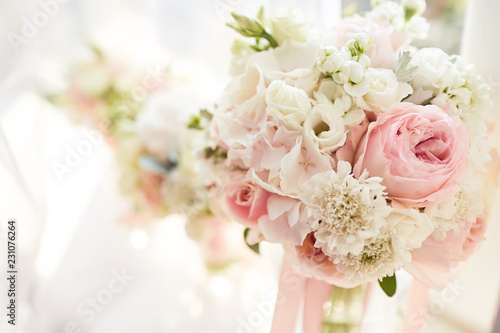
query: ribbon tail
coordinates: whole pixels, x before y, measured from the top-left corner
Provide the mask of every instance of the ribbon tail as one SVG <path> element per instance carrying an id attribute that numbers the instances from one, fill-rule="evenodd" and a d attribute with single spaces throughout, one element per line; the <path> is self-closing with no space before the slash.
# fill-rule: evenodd
<path id="1" fill-rule="evenodd" d="M 322 281 L 310 278 L 306 282 L 304 308 L 303 331 L 310 333 L 321 333 L 322 321 L 324 313 L 323 306 L 330 296 L 332 285 Z"/>
<path id="2" fill-rule="evenodd" d="M 285 256 L 283 262 L 279 282 L 279 287 L 271 330 L 271 333 L 295 332 L 295 328 L 300 305 L 305 292 L 306 282 L 305 278 L 295 273 Z"/>
<path id="3" fill-rule="evenodd" d="M 374 289 L 375 287 L 373 283 L 372 282 L 368 282 L 366 286 L 365 292 L 365 296 L 363 309 L 362 320 L 364 319 L 367 312 L 367 310 L 369 307 L 369 305 L 373 298 Z"/>
<path id="4" fill-rule="evenodd" d="M 425 321 L 427 313 L 429 293 L 428 287 L 417 279 L 413 278 L 410 290 L 407 307 L 404 318 L 403 325 L 402 333 L 421 333 L 425 325 Z"/>

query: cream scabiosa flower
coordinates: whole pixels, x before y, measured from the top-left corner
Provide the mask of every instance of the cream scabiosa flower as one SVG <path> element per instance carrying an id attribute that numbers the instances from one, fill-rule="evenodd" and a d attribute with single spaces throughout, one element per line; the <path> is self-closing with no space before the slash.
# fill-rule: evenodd
<path id="1" fill-rule="evenodd" d="M 387 229 L 385 232 L 381 232 L 376 238 L 371 240 L 368 244 L 364 246 L 358 254 L 349 253 L 345 255 L 335 256 L 333 261 L 337 266 L 339 271 L 343 272 L 351 280 L 358 281 L 361 283 L 378 279 L 382 279 L 383 277 L 393 275 L 395 270 L 403 267 L 411 261 L 411 255 L 409 249 L 404 246 L 404 242 Z"/>
<path id="2" fill-rule="evenodd" d="M 387 205 L 384 195 L 384 186 L 380 185 L 381 178 L 369 178 L 366 171 L 357 180 L 351 173 L 351 165 L 344 161 L 338 161 L 338 172 L 332 171 L 317 174 L 304 184 L 304 192 L 299 195 L 302 201 L 307 205 L 308 213 L 312 221 L 311 227 L 315 232 L 316 242 L 315 246 L 321 248 L 325 254 L 332 256 L 339 255 L 349 255 L 354 256 L 359 255 L 369 240 L 375 238 L 379 232 L 391 210 Z"/>
<path id="3" fill-rule="evenodd" d="M 422 247 L 423 241 L 433 232 L 433 226 L 428 217 L 424 214 L 415 209 L 408 209 L 394 203 L 390 214 L 385 218 L 385 222 L 376 237 L 368 240 L 358 254 L 349 253 L 346 255 L 338 255 L 333 258 L 333 262 L 338 265 L 338 269 L 352 280 L 360 282 L 372 281 L 378 279 L 391 275 L 397 270 L 403 267 L 411 261 L 411 257 L 410 250 Z"/>

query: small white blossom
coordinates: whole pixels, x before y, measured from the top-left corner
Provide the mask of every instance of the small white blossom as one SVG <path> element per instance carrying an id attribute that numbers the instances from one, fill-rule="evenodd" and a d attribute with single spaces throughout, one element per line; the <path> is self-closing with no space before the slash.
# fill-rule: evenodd
<path id="1" fill-rule="evenodd" d="M 343 116 L 342 116 L 344 124 L 348 129 L 359 124 L 362 123 L 365 118 L 365 114 L 364 110 L 359 107 L 356 103 L 354 97 L 348 95 L 342 86 L 337 84 L 331 79 L 324 79 L 320 84 L 316 95 L 316 99 L 319 100 L 318 94 L 324 96 L 333 102 L 335 110 L 343 110 Z"/>
<path id="2" fill-rule="evenodd" d="M 473 66 L 466 64 L 463 58 L 456 56 L 450 56 L 441 50 L 436 48 L 425 48 L 415 52 L 412 56 L 413 62 L 418 68 L 413 78 L 412 84 L 414 89 L 421 89 L 424 91 L 432 91 L 432 96 L 431 103 L 442 107 L 448 106 L 453 114 L 457 115 L 465 122 L 472 136 L 479 135 L 484 135 L 484 126 L 482 120 L 486 119 L 491 105 L 488 87 L 476 72 Z"/>
<path id="3" fill-rule="evenodd" d="M 334 47 L 326 47 L 319 50 L 318 57 L 317 66 L 319 70 L 323 73 L 327 75 L 331 75 L 339 71 L 344 63 L 352 58 L 350 52 L 347 48 L 343 48 L 339 50 Z"/>
<path id="4" fill-rule="evenodd" d="M 356 97 L 362 96 L 368 92 L 369 88 L 371 74 L 367 70 L 371 63 L 370 58 L 363 53 L 371 46 L 372 38 L 365 34 L 358 34 L 356 37 L 348 41 L 346 46 L 338 50 L 332 47 L 324 48 L 320 50 L 317 65 L 318 69 L 327 76 L 331 76 L 334 82 L 343 86 L 344 90 L 350 95 Z"/>
<path id="5" fill-rule="evenodd" d="M 424 12 L 426 8 L 426 4 L 425 0 L 406 0 L 402 1 L 405 11 L 409 11 L 414 15 L 420 15 Z"/>
<path id="6" fill-rule="evenodd" d="M 394 27 L 396 31 L 410 33 L 414 39 L 424 39 L 427 37 L 430 26 L 426 19 L 420 15 L 425 9 L 425 1 L 421 0 L 407 0 L 402 4 L 392 1 L 385 1 L 378 5 L 369 12 L 367 13 L 367 17 L 374 19 L 381 22 L 385 21 L 389 23 Z"/>

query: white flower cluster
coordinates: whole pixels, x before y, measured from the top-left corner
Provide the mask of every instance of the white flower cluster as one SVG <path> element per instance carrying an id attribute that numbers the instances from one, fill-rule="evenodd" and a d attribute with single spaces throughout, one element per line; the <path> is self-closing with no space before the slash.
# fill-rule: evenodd
<path id="1" fill-rule="evenodd" d="M 444 240 L 450 231 L 456 231 L 462 228 L 468 223 L 474 223 L 477 216 L 482 214 L 485 209 L 481 189 L 483 183 L 481 179 L 471 171 L 470 172 L 465 182 L 459 185 L 459 189 L 452 198 L 442 203 L 424 208 L 424 213 L 429 216 L 431 221 L 434 226 L 433 238 L 440 241 Z"/>
<path id="2" fill-rule="evenodd" d="M 370 72 L 367 70 L 371 63 L 370 58 L 363 53 L 371 46 L 373 41 L 367 34 L 358 34 L 355 38 L 348 41 L 347 45 L 338 50 L 334 47 L 329 47 L 325 48 L 320 51 L 317 65 L 321 72 L 332 77 L 333 81 L 339 85 L 342 85 L 345 91 L 350 95 L 356 97 L 365 95 L 370 90 Z"/>
<path id="3" fill-rule="evenodd" d="M 424 39 L 427 37 L 430 26 L 426 19 L 420 15 L 425 11 L 426 5 L 425 0 L 405 0 L 401 3 L 388 0 L 384 0 L 376 2 L 373 10 L 368 13 L 368 17 L 378 20 L 389 21 L 397 31 L 410 33 L 416 39 Z"/>

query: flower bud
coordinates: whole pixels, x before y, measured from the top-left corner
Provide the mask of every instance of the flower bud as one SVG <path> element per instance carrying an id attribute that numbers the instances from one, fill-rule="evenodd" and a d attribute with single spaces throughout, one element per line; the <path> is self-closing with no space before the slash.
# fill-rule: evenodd
<path id="1" fill-rule="evenodd" d="M 369 35 L 362 33 L 359 34 L 354 37 L 354 46 L 357 52 L 357 54 L 361 54 L 366 52 L 369 49 L 373 42 L 373 40 Z"/>
<path id="2" fill-rule="evenodd" d="M 414 16 L 419 16 L 424 12 L 426 8 L 426 4 L 425 0 L 403 0 L 403 5 L 405 13 L 405 20 L 408 21 Z"/>

